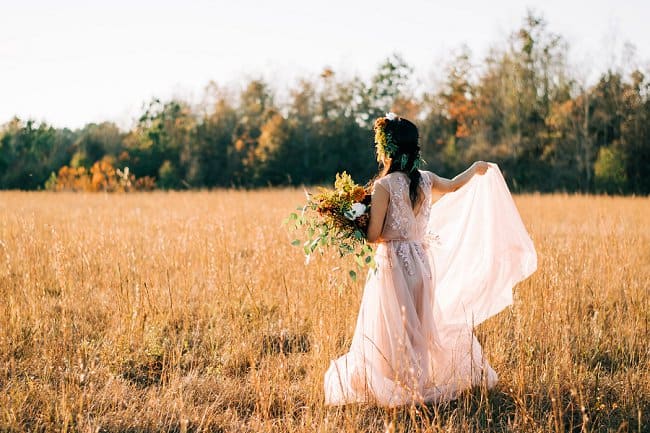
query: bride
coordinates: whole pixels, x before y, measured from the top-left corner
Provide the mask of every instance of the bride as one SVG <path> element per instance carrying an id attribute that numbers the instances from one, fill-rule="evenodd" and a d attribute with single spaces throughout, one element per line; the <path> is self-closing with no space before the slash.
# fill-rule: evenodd
<path id="1" fill-rule="evenodd" d="M 377 157 L 383 167 L 374 183 L 367 238 L 375 247 L 376 269 L 369 271 L 349 352 L 332 362 L 324 377 L 325 404 L 372 403 L 390 407 L 418 402 L 435 402 L 455 399 L 461 391 L 481 383 L 493 388 L 497 381 L 497 375 L 484 356 L 472 328 L 512 303 L 512 287 L 535 271 L 537 264 L 536 253 L 498 168 L 495 164 L 478 161 L 464 172 L 450 180 L 419 169 L 421 163 L 418 130 L 412 122 L 391 113 L 376 120 L 374 126 Z M 446 194 L 432 205 L 432 193 Z"/>

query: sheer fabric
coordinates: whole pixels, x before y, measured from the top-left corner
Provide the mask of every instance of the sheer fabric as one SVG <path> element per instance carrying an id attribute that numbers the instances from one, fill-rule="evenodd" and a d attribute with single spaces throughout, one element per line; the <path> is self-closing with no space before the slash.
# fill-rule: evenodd
<path id="1" fill-rule="evenodd" d="M 423 170 L 420 186 L 424 195 L 424 203 L 414 212 L 408 194 L 410 180 L 406 174 L 395 171 L 376 182 L 389 193 L 389 204 L 381 236 L 383 241 L 377 245 L 375 256 L 377 268 L 368 272 L 350 351 L 332 362 L 324 377 L 325 404 L 372 403 L 389 407 L 418 402 L 428 402 L 454 399 L 464 390 L 483 381 L 489 388 L 497 383 L 497 375 L 484 357 L 480 346 L 471 329 L 511 304 L 513 286 L 534 272 L 537 266 L 536 252 L 497 165 L 493 163 L 484 175 L 474 177 L 456 192 L 447 194 L 432 205 L 431 186 L 435 175 Z"/>

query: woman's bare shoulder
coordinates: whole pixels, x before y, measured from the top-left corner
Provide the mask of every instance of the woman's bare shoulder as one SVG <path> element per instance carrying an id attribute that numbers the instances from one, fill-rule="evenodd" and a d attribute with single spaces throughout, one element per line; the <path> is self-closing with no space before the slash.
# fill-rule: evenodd
<path id="1" fill-rule="evenodd" d="M 380 186 L 382 188 L 387 191 L 389 191 L 390 177 L 389 179 L 390 173 L 389 175 L 383 176 L 374 180 L 373 185 L 373 190 L 374 190 L 376 186 Z"/>

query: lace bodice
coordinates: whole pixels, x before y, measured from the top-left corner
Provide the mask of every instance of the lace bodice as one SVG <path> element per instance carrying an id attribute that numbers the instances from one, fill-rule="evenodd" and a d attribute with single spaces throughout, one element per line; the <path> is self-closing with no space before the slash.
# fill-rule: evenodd
<path id="1" fill-rule="evenodd" d="M 389 192 L 389 203 L 381 235 L 383 240 L 399 240 L 422 241 L 425 236 L 431 208 L 432 173 L 427 171 L 421 171 L 420 190 L 425 195 L 422 203 L 414 212 L 409 196 L 410 177 L 402 172 L 393 172 L 375 181 Z"/>

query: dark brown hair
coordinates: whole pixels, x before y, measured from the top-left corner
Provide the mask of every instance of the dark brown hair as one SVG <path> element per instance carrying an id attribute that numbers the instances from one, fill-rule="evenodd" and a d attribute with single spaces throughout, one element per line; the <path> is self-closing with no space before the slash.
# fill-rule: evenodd
<path id="1" fill-rule="evenodd" d="M 385 166 L 381 160 L 377 179 L 393 172 L 400 171 L 405 173 L 410 177 L 409 194 L 410 199 L 413 208 L 418 198 L 418 188 L 421 177 L 420 171 L 414 165 L 420 156 L 419 134 L 416 126 L 408 120 L 400 117 L 396 117 L 392 120 L 386 117 L 380 117 L 375 120 L 374 129 L 383 128 L 386 134 L 390 134 L 391 139 L 397 145 L 397 149 L 390 157 L 390 162 Z M 402 167 L 401 160 L 406 155 L 406 164 Z"/>

